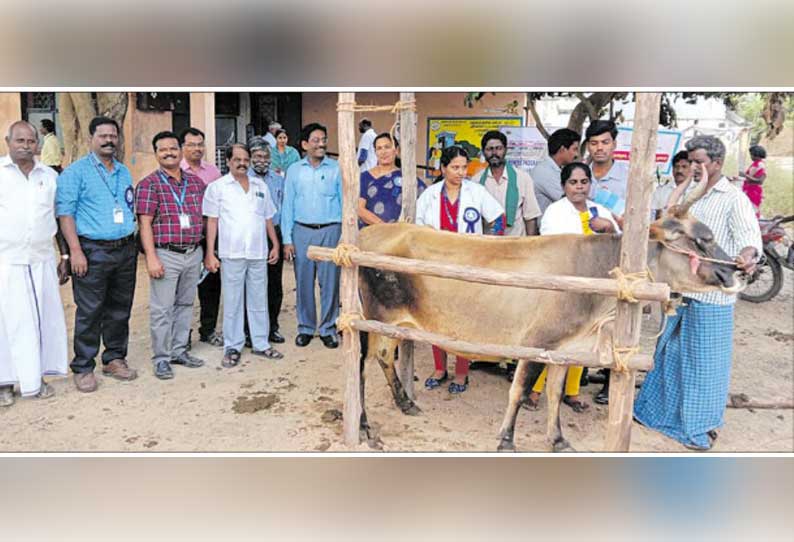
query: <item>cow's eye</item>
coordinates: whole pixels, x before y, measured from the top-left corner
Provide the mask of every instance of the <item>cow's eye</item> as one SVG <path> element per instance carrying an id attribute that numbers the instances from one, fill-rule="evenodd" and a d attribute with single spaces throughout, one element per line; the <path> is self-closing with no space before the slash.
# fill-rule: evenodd
<path id="1" fill-rule="evenodd" d="M 703 237 L 696 237 L 694 240 L 695 244 L 702 252 L 707 253 L 709 246 L 713 243 L 712 239 L 707 238 Z"/>

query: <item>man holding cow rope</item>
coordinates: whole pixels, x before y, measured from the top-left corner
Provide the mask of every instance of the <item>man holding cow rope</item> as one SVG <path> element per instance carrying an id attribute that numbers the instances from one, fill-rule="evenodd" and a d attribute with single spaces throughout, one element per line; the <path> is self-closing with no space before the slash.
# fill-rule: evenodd
<path id="1" fill-rule="evenodd" d="M 647 376 L 635 404 L 634 414 L 637 421 L 678 441 L 689 449 L 709 451 L 717 437 L 716 429 L 722 426 L 732 363 L 732 342 L 735 296 L 719 292 L 684 294 L 684 302 L 668 320 L 664 331 L 657 344 L 653 369 Z M 751 202 L 721 173 L 726 150 L 724 144 L 715 136 L 697 136 L 685 144 L 697 182 L 707 183 L 704 195 L 691 206 L 689 213 L 713 231 L 713 241 L 736 261 L 737 268 L 748 274 L 752 274 L 762 247 L 760 231 Z M 695 274 L 699 263 L 696 256 L 689 256 Z M 671 204 L 685 190 L 685 186 L 671 197 Z"/>

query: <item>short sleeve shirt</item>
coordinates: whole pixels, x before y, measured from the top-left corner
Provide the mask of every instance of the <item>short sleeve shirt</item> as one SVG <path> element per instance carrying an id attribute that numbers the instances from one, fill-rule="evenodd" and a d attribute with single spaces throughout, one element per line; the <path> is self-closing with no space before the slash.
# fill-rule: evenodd
<path id="1" fill-rule="evenodd" d="M 266 221 L 275 215 L 276 209 L 267 186 L 262 180 L 249 176 L 249 191 L 245 191 L 240 184 L 230 173 L 208 186 L 203 199 L 203 212 L 205 216 L 218 218 L 218 241 L 220 258 L 247 259 L 265 259 L 268 253 Z"/>
<path id="2" fill-rule="evenodd" d="M 360 198 L 365 200 L 365 208 L 387 223 L 398 221 L 402 210 L 402 175 L 401 170 L 396 170 L 388 174 L 376 178 L 368 171 L 361 173 L 360 184 Z M 421 180 L 417 179 L 417 197 L 424 191 L 425 185 Z M 367 225 L 359 221 L 360 228 Z"/>
<path id="3" fill-rule="evenodd" d="M 175 244 L 185 246 L 199 244 L 203 233 L 202 207 L 205 185 L 201 179 L 183 170 L 181 183 L 161 170 L 157 170 L 140 181 L 136 189 L 136 210 L 139 215 L 153 216 L 152 228 L 155 244 Z M 186 215 L 189 222 L 189 227 L 183 227 L 181 215 Z M 184 202 L 180 205 L 183 188 L 185 193 Z"/>

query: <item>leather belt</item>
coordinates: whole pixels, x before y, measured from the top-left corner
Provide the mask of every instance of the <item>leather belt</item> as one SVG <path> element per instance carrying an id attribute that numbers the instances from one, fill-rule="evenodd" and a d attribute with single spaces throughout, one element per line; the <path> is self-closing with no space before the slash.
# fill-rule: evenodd
<path id="1" fill-rule="evenodd" d="M 309 224 L 300 222 L 296 222 L 296 224 L 310 229 L 314 229 L 316 230 L 331 226 L 340 224 L 341 223 L 337 223 L 315 224 Z"/>
<path id="2" fill-rule="evenodd" d="M 188 245 L 182 245 L 167 243 L 162 244 L 155 244 L 155 247 L 161 249 L 181 254 L 186 254 L 195 250 L 199 246 L 198 244 Z"/>
<path id="3" fill-rule="evenodd" d="M 114 240 L 96 240 L 84 237 L 79 237 L 81 244 L 86 243 L 92 244 L 98 246 L 109 248 L 117 248 L 125 246 L 134 242 L 135 236 L 131 234 L 131 235 L 120 239 Z"/>

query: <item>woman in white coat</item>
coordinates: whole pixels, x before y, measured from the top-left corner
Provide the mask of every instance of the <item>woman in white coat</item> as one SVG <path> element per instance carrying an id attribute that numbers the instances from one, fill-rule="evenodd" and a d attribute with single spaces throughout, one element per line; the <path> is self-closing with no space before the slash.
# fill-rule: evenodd
<path id="1" fill-rule="evenodd" d="M 465 179 L 469 157 L 463 148 L 456 146 L 445 148 L 441 157 L 441 177 L 421 195 L 417 201 L 417 210 L 416 225 L 428 225 L 438 230 L 483 235 L 483 221 L 490 223 L 500 220 L 503 233 L 504 217 L 504 210 L 497 200 L 487 192 L 483 186 Z M 435 372 L 425 382 L 425 387 L 429 390 L 439 387 L 448 377 L 446 352 L 433 345 Z M 468 383 L 469 360 L 458 356 L 456 362 L 454 379 L 448 386 L 449 393 L 456 394 L 466 391 Z"/>

